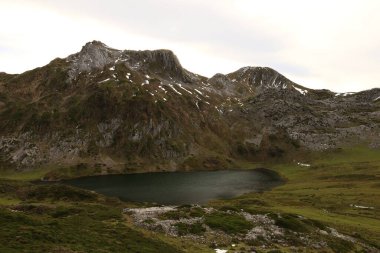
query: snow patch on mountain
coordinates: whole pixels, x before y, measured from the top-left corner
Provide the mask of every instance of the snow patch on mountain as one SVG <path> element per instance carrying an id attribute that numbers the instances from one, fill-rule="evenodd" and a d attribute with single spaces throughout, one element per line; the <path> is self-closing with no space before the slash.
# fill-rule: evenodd
<path id="1" fill-rule="evenodd" d="M 303 95 L 306 95 L 308 92 L 308 90 L 299 88 L 294 86 L 292 87 L 297 90 L 297 91 Z"/>

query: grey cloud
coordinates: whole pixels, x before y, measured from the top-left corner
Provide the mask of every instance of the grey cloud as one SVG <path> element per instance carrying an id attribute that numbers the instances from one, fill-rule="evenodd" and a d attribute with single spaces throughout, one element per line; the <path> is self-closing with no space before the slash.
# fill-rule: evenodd
<path id="1" fill-rule="evenodd" d="M 72 11 L 90 16 L 105 20 L 125 29 L 126 32 L 131 32 L 172 41 L 191 43 L 204 43 L 206 42 L 210 45 L 217 45 L 226 48 L 238 48 L 242 51 L 249 51 L 272 52 L 280 50 L 284 47 L 284 40 L 279 40 L 276 36 L 274 32 L 262 31 L 254 24 L 244 24 L 234 18 L 234 15 L 229 15 L 223 14 L 210 4 L 201 4 L 197 1 L 194 3 L 190 1 L 171 1 L 167 0 L 159 1 L 155 0 L 135 1 L 124 1 L 120 0 L 108 1 L 98 1 L 79 0 L 74 2 L 60 1 L 41 1 L 60 10 Z"/>
<path id="2" fill-rule="evenodd" d="M 234 67 L 238 65 L 269 66 L 281 72 L 303 80 L 310 80 L 316 83 L 330 84 L 335 87 L 342 86 L 345 90 L 360 89 L 360 84 L 369 83 L 379 79 L 377 70 L 379 63 L 378 36 L 375 32 L 378 18 L 375 9 L 366 1 L 356 7 L 344 8 L 353 11 L 352 17 L 343 15 L 333 5 L 331 10 L 320 16 L 314 9 L 305 8 L 308 4 L 302 6 L 286 3 L 273 7 L 267 1 L 246 1 L 252 10 L 228 10 L 236 0 L 221 0 L 215 1 L 193 0 L 189 1 L 181 0 L 112 0 L 106 1 L 96 0 L 92 1 L 88 0 L 63 1 L 57 0 L 16 0 L 28 6 L 33 5 L 38 9 L 54 10 L 67 19 L 79 23 L 74 32 L 91 29 L 82 39 L 99 39 L 111 46 L 116 43 L 120 49 L 130 49 L 127 39 L 132 35 L 142 39 L 156 39 L 163 48 L 167 42 L 167 49 L 179 50 L 182 57 L 196 68 L 200 55 L 205 55 L 205 62 L 193 71 L 203 74 L 222 66 L 224 72 L 229 67 L 229 60 Z M 77 43 L 79 39 L 71 38 L 69 29 L 59 34 L 65 40 Z M 93 31 L 96 24 L 100 24 L 99 33 Z M 121 47 L 119 42 L 115 42 L 119 37 L 126 45 Z M 91 20 L 96 21 L 92 27 L 85 27 L 84 24 L 89 25 Z M 108 34 L 105 29 L 111 27 L 117 28 Z M 101 38 L 87 38 L 94 34 L 101 36 Z M 207 65 L 207 59 L 217 66 Z M 129 36 L 122 37 L 120 30 Z M 371 17 L 372 22 L 367 22 L 367 16 Z M 257 23 L 245 21 L 251 18 Z M 137 42 L 131 42 L 134 50 Z M 62 49 L 64 43 L 55 46 Z M 196 52 L 192 59 L 191 52 Z M 264 21 L 258 18 L 264 16 Z M 354 30 L 358 26 L 363 28 Z M 342 71 L 346 73 L 336 75 Z M 72 28 L 73 24 L 67 24 Z M 1 53 L 5 50 L 0 48 Z M 219 58 L 221 63 L 217 63 Z"/>

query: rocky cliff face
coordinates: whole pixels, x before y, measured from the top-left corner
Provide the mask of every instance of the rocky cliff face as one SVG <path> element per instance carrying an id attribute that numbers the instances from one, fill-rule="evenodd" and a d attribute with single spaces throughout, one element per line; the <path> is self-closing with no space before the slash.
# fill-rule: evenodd
<path id="1" fill-rule="evenodd" d="M 165 169 L 218 168 L 233 166 L 233 159 L 259 160 L 271 157 L 285 157 L 295 155 L 299 152 L 330 149 L 344 145 L 365 144 L 377 149 L 380 142 L 380 88 L 357 93 L 337 94 L 327 90 L 312 90 L 296 84 L 271 68 L 245 67 L 227 75 L 217 74 L 209 79 L 185 70 L 171 51 L 166 50 L 144 51 L 118 50 L 110 48 L 97 40 L 86 44 L 80 52 L 63 59 L 55 59 L 46 66 L 17 75 L 0 74 L 0 163 L 3 168 L 31 169 L 40 166 L 71 166 L 82 163 L 99 167 L 99 173 L 144 168 L 155 170 Z"/>

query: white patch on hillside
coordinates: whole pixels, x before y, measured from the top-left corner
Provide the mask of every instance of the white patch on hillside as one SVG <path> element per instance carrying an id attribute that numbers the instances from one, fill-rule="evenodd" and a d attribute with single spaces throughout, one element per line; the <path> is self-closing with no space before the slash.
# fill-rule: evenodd
<path id="1" fill-rule="evenodd" d="M 182 86 L 181 84 L 177 83 L 178 86 L 182 89 L 190 94 L 194 94 L 193 93 Z"/>
<path id="2" fill-rule="evenodd" d="M 370 207 L 358 205 L 352 204 L 350 206 L 355 208 L 362 209 L 374 209 L 374 207 Z"/>
<path id="3" fill-rule="evenodd" d="M 335 96 L 341 96 L 345 97 L 346 96 L 355 94 L 355 92 L 348 92 L 344 93 L 336 93 Z"/>
<path id="4" fill-rule="evenodd" d="M 107 79 L 100 81 L 97 83 L 102 83 L 106 82 L 110 80 L 110 78 L 107 78 Z"/>
<path id="5" fill-rule="evenodd" d="M 174 92 L 180 95 L 182 95 L 182 93 L 175 89 L 173 85 L 172 84 L 168 84 L 172 89 Z"/>
<path id="6" fill-rule="evenodd" d="M 298 88 L 294 86 L 292 87 L 297 90 L 297 91 L 303 95 L 306 95 L 308 92 L 308 90 L 304 90 L 300 88 Z"/>
<path id="7" fill-rule="evenodd" d="M 216 106 L 215 105 L 215 109 L 221 114 L 223 114 L 223 111 Z"/>
<path id="8" fill-rule="evenodd" d="M 157 86 L 163 91 L 166 93 L 167 93 L 166 89 L 162 86 L 161 85 Z"/>
<path id="9" fill-rule="evenodd" d="M 309 167 L 312 165 L 309 164 L 298 162 L 297 165 L 305 167 Z"/>
<path id="10" fill-rule="evenodd" d="M 204 94 L 200 91 L 196 89 L 194 89 L 195 91 L 201 95 L 202 95 Z M 379 96 L 379 98 L 380 98 L 380 97 Z"/>

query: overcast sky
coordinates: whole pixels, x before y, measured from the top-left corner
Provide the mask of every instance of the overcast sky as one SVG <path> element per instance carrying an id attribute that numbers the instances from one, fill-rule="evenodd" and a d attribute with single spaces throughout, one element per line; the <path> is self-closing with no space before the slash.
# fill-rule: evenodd
<path id="1" fill-rule="evenodd" d="M 56 57 L 64 57 L 78 51 L 88 41 L 99 40 L 112 47 L 119 49 L 135 49 L 140 50 L 165 48 L 173 50 L 185 68 L 193 72 L 210 77 L 216 73 L 228 73 L 244 66 L 267 66 L 275 69 L 297 83 L 312 88 L 325 88 L 335 91 L 357 91 L 380 86 L 380 0 L 320 0 L 316 1 L 294 0 L 156 0 L 32 0 L 0 0 L 0 72 L 19 73 L 46 64 Z"/>

